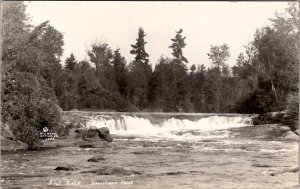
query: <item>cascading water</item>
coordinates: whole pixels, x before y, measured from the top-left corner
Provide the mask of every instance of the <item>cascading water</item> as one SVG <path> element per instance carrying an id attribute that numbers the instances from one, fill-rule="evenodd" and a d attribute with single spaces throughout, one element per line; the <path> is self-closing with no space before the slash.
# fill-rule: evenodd
<path id="1" fill-rule="evenodd" d="M 264 130 L 269 130 L 273 125 L 252 126 L 252 116 L 258 115 L 230 114 L 150 113 L 73 111 L 63 112 L 63 120 L 76 126 L 97 127 L 109 127 L 111 133 L 114 140 L 110 143 L 93 138 L 80 138 L 74 135 L 75 128 L 70 129 L 70 135 L 58 138 L 54 141 L 45 141 L 44 150 L 1 153 L 1 187 L 6 188 L 33 188 L 32 183 L 41 185 L 41 189 L 47 187 L 51 181 L 61 183 L 56 187 L 65 188 L 161 188 L 206 188 L 210 189 L 217 188 L 274 188 L 298 188 L 298 174 L 293 172 L 281 172 L 285 170 L 295 170 L 294 167 L 298 167 L 298 142 L 266 137 Z M 95 185 L 90 183 L 121 182 L 124 181 L 134 181 L 129 185 Z M 59 166 L 75 167 L 74 171 L 60 171 L 54 170 Z M 80 181 L 80 185 L 65 185 L 65 183 L 72 183 Z"/>
<path id="2" fill-rule="evenodd" d="M 152 116 L 150 117 L 145 116 L 125 115 L 116 116 L 110 115 L 98 115 L 90 117 L 86 124 L 87 127 L 109 127 L 111 134 L 122 136 L 133 136 L 145 138 L 149 138 L 155 137 L 173 139 L 179 140 L 196 139 L 223 137 L 229 136 L 227 129 L 231 128 L 248 126 L 252 124 L 252 120 L 251 116 L 247 115 L 238 115 L 234 116 L 220 115 L 213 115 L 202 117 L 201 116 L 196 119 L 182 119 L 174 117 L 169 117 L 165 118 Z"/>

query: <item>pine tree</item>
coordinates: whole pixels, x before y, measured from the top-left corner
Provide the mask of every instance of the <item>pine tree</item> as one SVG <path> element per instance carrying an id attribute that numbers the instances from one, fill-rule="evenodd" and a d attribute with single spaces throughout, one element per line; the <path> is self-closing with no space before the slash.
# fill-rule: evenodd
<path id="1" fill-rule="evenodd" d="M 131 45 L 132 49 L 133 48 L 130 52 L 131 54 L 136 55 L 135 60 L 136 61 L 141 62 L 147 64 L 149 61 L 148 57 L 149 57 L 148 53 L 146 53 L 145 48 L 145 44 L 148 42 L 145 42 L 144 38 L 146 35 L 143 29 L 143 28 L 140 27 L 138 33 L 138 39 L 135 40 L 137 41 L 135 45 Z"/>
<path id="2" fill-rule="evenodd" d="M 73 54 L 72 52 L 70 56 L 70 57 L 67 58 L 65 62 L 65 66 L 64 68 L 69 71 L 71 71 L 75 70 L 76 66 L 77 63 Z"/>
<path id="3" fill-rule="evenodd" d="M 169 107 L 175 107 L 176 103 L 176 100 L 173 104 L 175 105 L 171 105 L 174 101 L 170 100 L 172 95 L 169 90 L 170 89 L 170 85 L 172 82 L 171 78 L 171 74 L 172 70 L 170 64 L 171 60 L 162 56 L 159 60 L 155 67 L 155 69 L 153 73 L 152 72 L 151 80 L 149 83 L 150 90 L 149 91 L 149 98 L 151 102 L 151 108 L 156 111 L 174 111 L 175 109 Z"/>
<path id="4" fill-rule="evenodd" d="M 182 37 L 182 33 L 183 31 L 181 28 L 180 30 L 176 32 L 176 34 L 175 38 L 171 39 L 173 42 L 171 46 L 168 47 L 171 48 L 173 52 L 172 53 L 172 54 L 177 60 L 181 62 L 185 62 L 188 63 L 188 61 L 183 55 L 182 49 L 186 46 L 186 45 L 185 41 L 184 41 L 186 37 Z"/>
<path id="5" fill-rule="evenodd" d="M 176 101 L 176 111 L 189 111 L 192 109 L 190 101 L 189 81 L 188 76 L 188 72 L 187 74 L 188 69 L 185 63 L 188 63 L 187 59 L 183 56 L 183 52 L 182 50 L 186 45 L 184 41 L 186 37 L 182 37 L 182 34 L 183 30 L 181 29 L 177 32 L 176 33 L 175 38 L 171 39 L 173 43 L 172 44 L 172 45 L 168 47 L 173 50 L 172 54 L 175 58 L 171 61 L 172 73 L 171 71 L 172 75 L 171 93 L 175 95 Z"/>
<path id="6" fill-rule="evenodd" d="M 121 49 L 118 49 L 114 51 L 114 55 L 113 62 L 114 72 L 116 80 L 118 87 L 119 93 L 124 97 L 128 96 L 127 95 L 127 85 L 128 81 L 127 74 L 126 61 L 125 57 L 122 56 L 119 50 Z"/>
<path id="7" fill-rule="evenodd" d="M 130 78 L 129 95 L 131 99 L 132 103 L 135 107 L 131 107 L 134 108 L 143 109 L 147 108 L 149 104 L 148 102 L 148 98 L 149 90 L 148 83 L 150 79 L 152 72 L 151 66 L 149 64 L 148 55 L 145 50 L 145 44 L 148 42 L 145 42 L 144 38 L 146 35 L 143 29 L 139 28 L 137 41 L 135 45 L 131 45 L 133 49 L 130 52 L 131 54 L 136 55 L 134 61 L 130 63 L 129 68 L 130 74 Z"/>

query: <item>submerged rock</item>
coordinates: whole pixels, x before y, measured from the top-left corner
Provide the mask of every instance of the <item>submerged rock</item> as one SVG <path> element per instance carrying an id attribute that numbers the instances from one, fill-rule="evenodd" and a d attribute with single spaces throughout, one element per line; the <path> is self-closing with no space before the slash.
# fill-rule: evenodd
<path id="1" fill-rule="evenodd" d="M 280 174 L 289 173 L 294 173 L 298 172 L 299 168 L 300 167 L 293 167 L 291 168 L 287 168 L 277 172 L 274 172 L 270 173 L 271 176 L 275 176 Z"/>
<path id="2" fill-rule="evenodd" d="M 156 150 L 144 150 L 140 151 L 136 151 L 132 152 L 133 154 L 138 155 L 150 155 L 153 154 L 151 155 L 156 154 L 160 154 L 160 152 Z"/>
<path id="3" fill-rule="evenodd" d="M 54 170 L 65 171 L 71 171 L 76 170 L 74 168 L 68 165 L 66 166 L 59 166 L 54 169 Z"/>
<path id="4" fill-rule="evenodd" d="M 94 148 L 96 147 L 92 144 L 80 144 L 79 147 L 82 148 Z"/>
<path id="5" fill-rule="evenodd" d="M 190 134 L 196 136 L 198 136 L 202 134 L 202 132 L 198 130 L 189 130 L 185 131 L 181 131 L 175 132 L 175 135 L 181 136 L 186 134 Z"/>
<path id="6" fill-rule="evenodd" d="M 83 139 L 90 138 L 99 137 L 108 142 L 112 142 L 113 139 L 112 138 L 109 132 L 109 128 L 105 127 L 101 127 L 103 128 L 80 128 L 75 130 L 78 136 L 82 137 Z"/>
<path id="7" fill-rule="evenodd" d="M 263 167 L 261 168 L 269 167 L 273 167 L 271 165 L 263 164 L 253 164 L 250 166 L 257 167 Z"/>
<path id="8" fill-rule="evenodd" d="M 178 171 L 174 171 L 176 172 L 167 172 L 162 175 L 179 175 L 186 174 L 186 172 Z"/>
<path id="9" fill-rule="evenodd" d="M 105 160 L 106 159 L 101 156 L 95 156 L 87 160 L 89 162 L 97 162 Z"/>

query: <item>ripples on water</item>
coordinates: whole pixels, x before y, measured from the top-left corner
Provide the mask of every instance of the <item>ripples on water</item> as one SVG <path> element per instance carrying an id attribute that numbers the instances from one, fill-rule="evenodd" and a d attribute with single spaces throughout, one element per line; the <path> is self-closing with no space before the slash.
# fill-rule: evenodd
<path id="1" fill-rule="evenodd" d="M 155 123 L 150 119 L 127 116 L 120 116 L 118 120 L 96 116 L 87 123 L 88 127 L 98 127 L 105 126 L 109 127 L 114 138 L 113 142 L 98 148 L 90 148 L 68 147 L 37 151 L 10 153 L 2 154 L 2 160 L 1 167 L 3 188 L 9 187 L 32 188 L 39 186 L 45 188 L 50 181 L 61 181 L 59 186 L 63 188 L 69 186 L 73 188 L 201 188 L 205 189 L 226 188 L 297 188 L 297 173 L 286 173 L 276 176 L 271 176 L 270 173 L 290 167 L 297 166 L 297 157 L 298 147 L 296 142 L 272 141 L 233 137 L 228 129 L 234 127 L 252 126 L 248 116 L 228 117 L 212 116 L 197 120 L 177 119 L 162 119 Z M 56 166 L 70 165 L 74 167 L 74 171 L 55 171 Z M 101 156 L 101 160 L 97 162 L 88 162 L 87 160 L 94 156 Z M 70 183 L 66 185 L 66 181 L 75 181 Z"/>

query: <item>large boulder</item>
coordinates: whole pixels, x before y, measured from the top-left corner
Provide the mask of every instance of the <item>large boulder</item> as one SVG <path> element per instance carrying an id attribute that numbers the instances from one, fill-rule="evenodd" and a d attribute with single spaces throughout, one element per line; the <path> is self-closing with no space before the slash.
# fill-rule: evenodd
<path id="1" fill-rule="evenodd" d="M 112 142 L 113 139 L 112 138 L 109 131 L 109 128 L 105 127 L 99 128 L 92 127 L 94 128 L 79 128 L 75 130 L 78 136 L 82 137 L 84 140 L 88 138 L 90 138 L 99 137 L 108 142 Z"/>
<path id="2" fill-rule="evenodd" d="M 98 130 L 98 136 L 108 142 L 112 142 L 113 139 L 112 138 L 110 134 L 109 128 L 107 127 L 103 127 L 96 130 Z"/>

